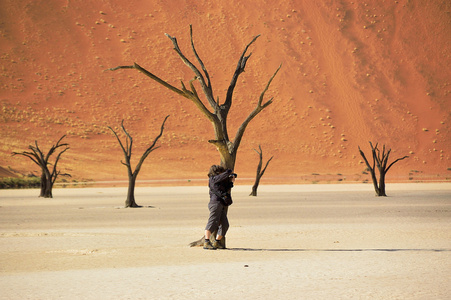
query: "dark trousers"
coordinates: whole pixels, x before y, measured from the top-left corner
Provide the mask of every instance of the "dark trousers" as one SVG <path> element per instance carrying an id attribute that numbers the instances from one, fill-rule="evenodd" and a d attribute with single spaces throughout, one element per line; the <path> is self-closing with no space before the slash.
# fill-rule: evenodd
<path id="1" fill-rule="evenodd" d="M 225 236 L 229 226 L 228 218 L 227 217 L 228 207 L 223 205 L 220 201 L 210 201 L 208 206 L 210 213 L 208 221 L 205 230 L 208 230 L 213 233 L 214 231 L 218 230 L 218 235 Z"/>

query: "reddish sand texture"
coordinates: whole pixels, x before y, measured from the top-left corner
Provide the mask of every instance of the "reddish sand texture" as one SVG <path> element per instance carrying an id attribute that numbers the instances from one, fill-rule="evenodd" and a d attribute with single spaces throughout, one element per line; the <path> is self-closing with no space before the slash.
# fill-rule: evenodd
<path id="1" fill-rule="evenodd" d="M 189 40 L 189 23 L 193 26 L 194 43 L 210 74 L 215 96 L 223 101 L 239 56 L 255 35 L 262 34 L 248 50 L 252 55 L 238 81 L 228 121 L 229 133 L 232 140 L 237 129 L 256 104 L 261 92 L 278 66 L 283 65 L 265 96 L 265 101 L 274 98 L 273 103 L 259 114 L 248 126 L 240 147 L 235 171 L 243 178 L 253 178 L 259 155 L 253 150 L 261 144 L 265 160 L 274 156 L 264 177 L 265 181 L 299 183 L 329 176 L 344 181 L 361 181 L 369 179 L 358 151 L 359 144 L 369 156 L 369 141 L 392 148 L 391 161 L 406 154 L 411 157 L 396 164 L 389 173 L 388 180 L 397 181 L 420 180 L 449 180 L 451 147 L 450 123 L 451 5 L 450 1 L 339 1 L 289 0 L 275 1 L 134 1 L 104 0 L 68 1 L 2 0 L 0 6 L 1 90 L 0 166 L 24 173 L 40 171 L 29 159 L 10 155 L 14 151 L 24 151 L 36 140 L 45 151 L 63 135 L 70 148 L 62 157 L 58 167 L 78 179 L 107 180 L 123 180 L 127 178 L 125 167 L 121 163 L 123 153 L 107 126 L 119 129 L 122 120 L 133 138 L 134 164 L 159 132 L 164 116 L 170 115 L 158 149 L 150 154 L 137 179 L 204 179 L 209 166 L 219 162 L 218 151 L 207 141 L 214 138 L 213 127 L 190 101 L 168 90 L 135 70 L 106 71 L 109 68 L 136 63 L 179 88 L 181 79 L 186 85 L 195 75 L 178 57 L 165 33 L 176 37 L 184 54 L 195 63 Z"/>

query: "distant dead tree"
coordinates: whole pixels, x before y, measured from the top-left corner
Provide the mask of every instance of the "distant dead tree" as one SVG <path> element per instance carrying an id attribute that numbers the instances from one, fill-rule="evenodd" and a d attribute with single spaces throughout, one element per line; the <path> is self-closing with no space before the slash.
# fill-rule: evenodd
<path id="1" fill-rule="evenodd" d="M 122 150 L 124 154 L 125 162 L 120 162 L 127 167 L 129 183 L 127 197 L 125 203 L 125 207 L 141 207 L 136 204 L 134 193 L 135 189 L 136 179 L 143 163 L 150 153 L 160 147 L 155 147 L 155 146 L 159 138 L 163 135 L 164 125 L 169 115 L 165 117 L 165 118 L 161 126 L 160 132 L 151 145 L 144 152 L 136 166 L 134 172 L 132 169 L 131 162 L 133 139 L 127 131 L 124 126 L 124 122 L 122 119 L 121 127 L 126 137 L 125 146 L 124 145 L 116 132 L 112 128 L 108 126 L 108 127 L 113 133 L 116 137 Z"/>
<path id="2" fill-rule="evenodd" d="M 376 196 L 386 196 L 385 185 L 385 178 L 388 171 L 395 163 L 409 157 L 405 156 L 397 159 L 388 165 L 388 160 L 391 152 L 390 148 L 386 153 L 385 145 L 383 145 L 382 154 L 378 148 L 378 143 L 374 148 L 372 143 L 369 141 L 372 151 L 372 155 L 373 161 L 371 166 L 362 150 L 358 146 L 360 154 L 363 158 L 371 174 L 374 187 L 375 188 Z M 376 172 L 375 167 L 379 170 L 379 184 L 376 176 Z"/>
<path id="3" fill-rule="evenodd" d="M 272 160 L 273 156 L 267 161 L 265 166 L 262 171 L 263 159 L 263 152 L 260 144 L 259 147 L 260 153 L 258 150 L 254 149 L 259 155 L 259 163 L 257 167 L 256 178 L 256 179 L 252 188 L 252 191 L 250 195 L 248 196 L 257 196 L 257 189 L 260 182 L 261 177 L 263 176 L 270 161 Z"/>
<path id="4" fill-rule="evenodd" d="M 72 176 L 66 173 L 62 173 L 57 170 L 57 165 L 62 154 L 69 149 L 69 145 L 66 143 L 60 143 L 65 136 L 63 135 L 56 144 L 52 146 L 48 153 L 45 156 L 43 152 L 39 147 L 37 141 L 35 141 L 35 146 L 30 145 L 28 148 L 32 151 L 17 152 L 13 152 L 13 156 L 16 155 L 21 155 L 29 158 L 41 168 L 41 182 L 40 184 L 41 188 L 39 197 L 49 198 L 53 198 L 52 192 L 53 186 L 56 180 L 59 175 L 64 176 Z M 49 169 L 52 164 L 49 161 L 50 157 L 59 149 L 60 152 L 57 155 L 55 160 L 53 164 L 53 168 Z"/>
<path id="5" fill-rule="evenodd" d="M 192 101 L 197 107 L 213 125 L 215 135 L 214 139 L 207 141 L 217 148 L 220 156 L 220 165 L 228 169 L 234 169 L 236 160 L 237 152 L 246 129 L 251 120 L 272 103 L 272 98 L 264 102 L 264 96 L 274 78 L 282 66 L 280 65 L 271 77 L 258 98 L 256 106 L 245 119 L 237 131 L 233 140 L 230 140 L 227 125 L 227 117 L 232 105 L 233 95 L 235 87 L 239 77 L 245 70 L 246 64 L 252 53 L 246 56 L 246 53 L 251 45 L 255 42 L 260 35 L 255 36 L 246 46 L 239 59 L 227 91 L 224 102 L 221 105 L 219 97 L 215 98 L 212 85 L 209 74 L 202 60 L 195 49 L 193 38 L 192 26 L 190 24 L 190 40 L 193 53 L 202 71 L 187 58 L 180 49 L 176 38 L 169 35 L 165 34 L 172 42 L 175 51 L 185 65 L 189 67 L 195 76 L 189 82 L 189 89 L 187 89 L 185 83 L 181 80 L 181 88 L 176 87 L 143 68 L 136 63 L 130 66 L 118 66 L 109 70 L 114 71 L 120 69 L 135 69 L 142 73 L 166 88 Z M 198 82 L 209 105 L 211 110 L 207 107 L 201 99 L 193 83 Z M 198 241 L 191 243 L 191 246 L 203 245 L 203 238 Z M 214 237 L 215 233 L 211 235 Z"/>

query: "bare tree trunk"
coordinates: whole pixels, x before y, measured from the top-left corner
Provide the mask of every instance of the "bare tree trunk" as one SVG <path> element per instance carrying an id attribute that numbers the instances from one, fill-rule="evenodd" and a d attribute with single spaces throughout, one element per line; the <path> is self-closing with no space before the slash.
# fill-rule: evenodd
<path id="1" fill-rule="evenodd" d="M 44 198 L 53 198 L 52 190 L 53 188 L 53 184 L 51 180 L 47 178 L 46 181 L 46 186 L 44 196 Z"/>
<path id="2" fill-rule="evenodd" d="M 378 143 L 374 148 L 372 143 L 369 141 L 372 151 L 373 162 L 371 166 L 362 150 L 358 146 L 360 154 L 364 160 L 367 166 L 370 171 L 375 191 L 377 196 L 386 196 L 386 187 L 385 182 L 386 174 L 391 167 L 397 162 L 409 157 L 405 156 L 397 159 L 387 166 L 390 153 L 392 152 L 390 148 L 386 153 L 385 148 L 385 144 L 383 147 L 382 154 L 378 148 Z M 376 174 L 376 165 L 379 172 L 379 182 L 378 182 Z"/>
<path id="3" fill-rule="evenodd" d="M 46 198 L 47 183 L 45 174 L 43 171 L 41 175 L 40 186 L 40 193 L 39 197 L 43 197 Z"/>
<path id="4" fill-rule="evenodd" d="M 262 170 L 263 158 L 261 146 L 259 144 L 259 148 L 260 152 L 255 149 L 254 149 L 259 155 L 259 163 L 257 167 L 256 179 L 252 188 L 251 194 L 248 196 L 257 196 L 257 191 L 260 181 L 261 178 L 264 174 L 269 163 L 272 159 L 273 157 L 270 158 L 267 162 L 263 170 L 262 172 Z"/>
<path id="5" fill-rule="evenodd" d="M 386 195 L 385 186 L 385 176 L 386 174 L 384 169 L 382 172 L 381 170 L 379 181 L 379 186 L 377 192 L 378 196 L 388 196 Z"/>
<path id="6" fill-rule="evenodd" d="M 252 185 L 252 190 L 249 196 L 257 196 L 257 191 L 260 180 L 260 179 L 258 176 L 255 181 L 253 187 Z"/>
<path id="7" fill-rule="evenodd" d="M 135 194 L 134 196 L 135 189 L 136 177 L 132 176 L 130 177 L 129 178 L 129 182 L 127 196 L 125 203 L 125 207 L 141 207 L 136 203 L 135 198 Z"/>
<path id="8" fill-rule="evenodd" d="M 53 198 L 52 191 L 53 185 L 52 176 L 49 170 L 45 170 L 45 183 L 44 198 Z"/>
<path id="9" fill-rule="evenodd" d="M 376 196 L 379 196 L 379 189 L 378 182 L 375 169 L 374 170 L 374 165 L 373 168 L 368 166 L 369 171 L 370 171 L 373 184 L 376 194 Z"/>

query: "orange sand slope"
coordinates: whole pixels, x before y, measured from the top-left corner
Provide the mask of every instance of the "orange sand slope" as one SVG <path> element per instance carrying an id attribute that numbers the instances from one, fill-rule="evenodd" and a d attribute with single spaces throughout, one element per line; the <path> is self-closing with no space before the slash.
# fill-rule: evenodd
<path id="1" fill-rule="evenodd" d="M 12 172 L 1 167 L 0 168 L 0 177 L 17 177 L 17 175 Z"/>
<path id="2" fill-rule="evenodd" d="M 263 186 L 258 197 L 248 197 L 251 186 L 236 186 L 234 193 L 234 202 L 229 211 L 231 227 L 227 235 L 228 250 L 207 251 L 200 248 L 189 248 L 188 243 L 201 237 L 208 213 L 207 204 L 207 187 L 138 188 L 136 194 L 137 202 L 146 207 L 138 209 L 122 209 L 126 188 L 55 189 L 55 199 L 37 199 L 38 190 L 10 190 L 2 192 L 0 200 L 0 219 L 2 223 L 0 238 L 0 288 L 4 299 L 191 299 L 294 299 L 447 299 L 451 291 L 449 271 L 451 267 L 451 184 L 390 184 L 390 197 L 375 198 L 370 185 L 317 185 Z"/>
<path id="3" fill-rule="evenodd" d="M 11 151 L 23 151 L 36 140 L 46 150 L 64 134 L 71 147 L 58 166 L 78 179 L 115 180 L 126 178 L 125 169 L 120 163 L 123 154 L 107 126 L 118 127 L 123 119 L 134 140 L 135 160 L 158 133 L 163 117 L 170 115 L 159 149 L 151 154 L 140 175 L 141 179 L 202 178 L 210 165 L 220 161 L 216 151 L 207 141 L 214 138 L 211 125 L 191 102 L 166 90 L 135 70 L 104 71 L 112 67 L 137 63 L 176 86 L 193 78 L 192 72 L 180 61 L 164 33 L 177 37 L 181 48 L 189 59 L 195 61 L 189 45 L 189 24 L 193 25 L 195 46 L 211 75 L 215 96 L 223 101 L 239 56 L 253 36 L 262 34 L 249 51 L 253 53 L 236 87 L 233 106 L 229 116 L 229 135 L 233 137 L 238 127 L 255 106 L 261 91 L 280 63 L 282 68 L 265 95 L 275 101 L 250 123 L 241 145 L 235 171 L 245 177 L 252 176 L 259 160 L 253 149 L 261 145 L 266 159 L 274 155 L 266 175 L 282 180 L 313 173 L 360 175 L 365 168 L 357 150 L 358 144 L 368 153 L 368 141 L 379 142 L 393 149 L 392 158 L 411 156 L 393 167 L 391 180 L 426 179 L 448 180 L 451 154 L 450 115 L 450 42 L 451 30 L 449 1 L 304 1 L 215 1 L 201 4 L 196 1 L 134 1 L 133 6 L 123 1 L 59 1 L 5 0 L 0 3 L 1 60 L 0 165 L 26 173 L 39 170 L 24 157 L 11 157 Z"/>

